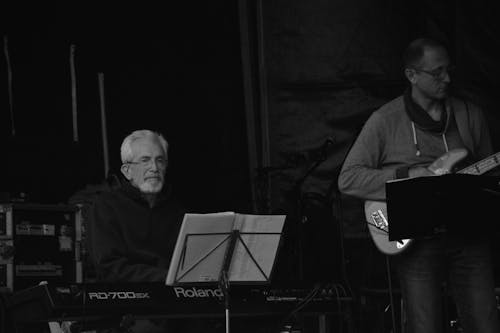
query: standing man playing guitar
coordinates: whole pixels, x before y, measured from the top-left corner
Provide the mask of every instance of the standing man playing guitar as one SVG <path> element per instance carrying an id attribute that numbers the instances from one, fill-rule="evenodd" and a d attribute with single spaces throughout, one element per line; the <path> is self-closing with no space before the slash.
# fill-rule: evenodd
<path id="1" fill-rule="evenodd" d="M 371 201 L 385 201 L 385 182 L 396 179 L 438 175 L 444 172 L 432 167 L 445 156 L 457 151 L 465 151 L 471 162 L 480 160 L 492 154 L 492 148 L 487 124 L 480 109 L 473 104 L 448 96 L 451 68 L 447 50 L 443 45 L 433 40 L 423 38 L 413 41 L 404 53 L 404 73 L 410 85 L 403 95 L 385 104 L 368 119 L 345 160 L 338 181 L 340 190 L 345 194 Z M 486 240 L 453 234 L 444 231 L 431 237 L 415 240 L 409 248 L 395 257 L 407 318 L 407 331 L 411 333 L 426 333 L 443 332 L 443 312 L 442 285 L 447 283 L 456 303 L 461 326 L 467 333 L 500 333 L 497 312 L 489 244 Z"/>

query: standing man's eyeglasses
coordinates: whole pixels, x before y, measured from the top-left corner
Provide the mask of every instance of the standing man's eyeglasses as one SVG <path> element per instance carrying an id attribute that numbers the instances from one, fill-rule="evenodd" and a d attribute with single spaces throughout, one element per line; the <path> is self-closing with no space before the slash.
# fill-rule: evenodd
<path id="1" fill-rule="evenodd" d="M 429 75 L 433 77 L 433 79 L 440 81 L 444 80 L 446 77 L 446 75 L 450 75 L 455 69 L 455 67 L 453 66 L 449 66 L 447 67 L 441 67 L 437 69 L 430 71 L 422 69 L 412 68 L 417 72 L 421 72 Z"/>

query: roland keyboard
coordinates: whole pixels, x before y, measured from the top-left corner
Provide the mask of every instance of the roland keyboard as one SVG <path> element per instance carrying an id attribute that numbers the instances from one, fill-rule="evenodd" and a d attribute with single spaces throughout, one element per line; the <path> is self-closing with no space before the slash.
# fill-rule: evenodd
<path id="1" fill-rule="evenodd" d="M 106 316 L 115 316 L 132 315 L 136 317 L 163 317 L 167 318 L 198 317 L 217 317 L 225 315 L 225 299 L 221 290 L 213 286 L 185 286 L 179 287 L 167 286 L 162 283 L 137 283 L 115 284 L 90 283 L 86 284 L 52 285 L 40 285 L 15 292 L 9 301 L 9 311 L 13 320 L 17 322 L 77 320 L 83 318 L 96 318 Z M 229 291 L 229 307 L 231 316 L 285 315 L 300 308 L 303 313 L 319 314 L 338 313 L 344 301 L 352 300 L 341 293 L 341 289 L 333 288 L 312 289 L 290 288 L 274 288 L 258 286 L 244 286 L 232 285 Z"/>

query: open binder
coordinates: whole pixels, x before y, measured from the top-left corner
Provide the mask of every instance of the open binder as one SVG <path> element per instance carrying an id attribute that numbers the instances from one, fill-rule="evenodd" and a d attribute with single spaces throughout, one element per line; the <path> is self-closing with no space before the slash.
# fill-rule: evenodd
<path id="1" fill-rule="evenodd" d="M 281 235 L 285 220 L 285 215 L 250 215 L 231 212 L 221 212 L 223 213 L 200 214 L 185 214 L 171 261 L 166 281 L 166 285 L 220 283 L 222 276 L 232 283 L 256 284 L 269 283 L 275 260 L 281 241 Z"/>
<path id="2" fill-rule="evenodd" d="M 500 177 L 496 176 L 459 174 L 449 174 L 438 176 L 411 178 L 386 182 L 387 212 L 390 220 L 389 233 L 389 239 L 394 240 L 425 237 L 431 236 L 444 229 L 452 233 L 470 236 L 479 236 L 497 232 L 500 230 L 496 222 L 497 208 L 500 203 Z"/>

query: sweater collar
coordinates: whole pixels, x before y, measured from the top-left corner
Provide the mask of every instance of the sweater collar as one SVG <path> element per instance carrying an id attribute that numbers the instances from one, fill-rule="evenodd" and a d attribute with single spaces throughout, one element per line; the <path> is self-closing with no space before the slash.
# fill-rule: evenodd
<path id="1" fill-rule="evenodd" d="M 423 108 L 415 102 L 411 96 L 411 90 L 407 89 L 404 94 L 404 99 L 405 109 L 411 121 L 413 121 L 416 125 L 422 129 L 432 132 L 437 133 L 443 133 L 446 129 L 449 116 L 445 102 L 443 102 L 443 114 L 440 121 L 433 120 Z"/>

